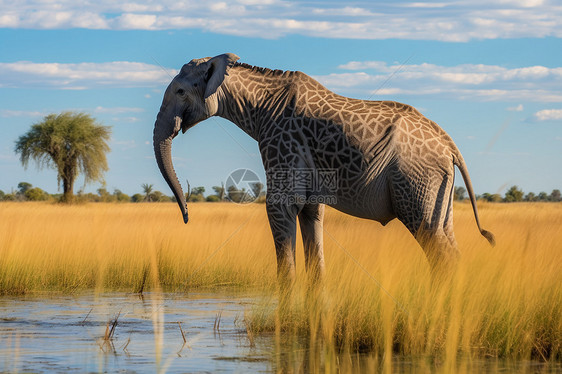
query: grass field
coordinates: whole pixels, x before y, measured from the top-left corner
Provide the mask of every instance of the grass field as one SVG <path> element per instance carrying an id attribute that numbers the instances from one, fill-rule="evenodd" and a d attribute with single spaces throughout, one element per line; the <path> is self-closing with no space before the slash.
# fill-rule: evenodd
<path id="1" fill-rule="evenodd" d="M 308 291 L 301 242 L 297 249 L 298 279 L 289 304 L 277 308 L 275 254 L 264 205 L 239 205 L 223 203 L 190 204 L 190 223 L 184 226 L 176 204 L 93 204 L 69 206 L 45 203 L 0 203 L 0 294 L 21 294 L 39 291 L 75 292 L 88 289 L 136 292 L 158 288 L 168 291 L 184 292 L 197 287 L 235 287 L 273 296 L 263 297 L 246 313 L 245 320 L 249 332 L 276 331 L 278 335 L 296 335 L 310 339 L 311 346 L 321 341 L 323 353 L 367 350 L 383 358 L 396 354 L 446 358 L 452 363 L 459 353 L 477 357 L 495 356 L 516 359 L 562 360 L 562 203 L 484 204 L 478 207 L 483 227 L 495 233 L 498 245 L 493 248 L 478 233 L 469 203 L 455 204 L 455 232 L 463 256 L 454 276 L 446 282 L 433 281 L 422 251 L 403 226 L 395 220 L 384 227 L 377 223 L 348 216 L 330 209 L 326 211 L 325 230 L 326 281 L 320 291 Z"/>

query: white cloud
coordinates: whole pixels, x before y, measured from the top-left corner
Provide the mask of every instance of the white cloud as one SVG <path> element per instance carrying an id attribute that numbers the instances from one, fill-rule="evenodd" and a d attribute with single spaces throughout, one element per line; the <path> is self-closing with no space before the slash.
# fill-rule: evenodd
<path id="1" fill-rule="evenodd" d="M 300 2 L 292 0 L 225 0 L 214 2 L 190 0 L 178 2 L 168 0 L 156 3 L 150 0 L 135 0 L 121 4 L 107 0 L 93 2 L 22 0 L 3 4 L 0 27 L 46 29 L 75 28 L 104 29 L 134 29 L 155 30 L 195 28 L 216 33 L 267 38 L 276 38 L 292 34 L 333 38 L 374 39 L 386 39 L 391 38 L 425 40 L 461 41 L 502 38 L 537 37 L 562 37 L 562 7 L 552 1 L 532 0 L 462 0 L 451 2 L 364 2 L 338 6 L 334 3 L 310 2 Z"/>
<path id="2" fill-rule="evenodd" d="M 157 29 L 156 25 L 157 19 L 157 15 L 145 14 L 141 14 L 125 13 L 117 18 L 118 24 L 120 29 L 129 29 L 148 30 L 152 30 Z"/>
<path id="3" fill-rule="evenodd" d="M 347 16 L 358 17 L 373 16 L 377 14 L 367 9 L 358 7 L 351 7 L 347 6 L 342 8 L 326 8 L 324 9 L 320 8 L 316 8 L 312 10 L 312 14 L 323 16 Z"/>
<path id="4" fill-rule="evenodd" d="M 394 97 L 400 95 L 424 95 L 461 100 L 521 102 L 562 102 L 562 67 L 553 67 L 535 66 L 511 68 L 496 65 L 470 64 L 451 66 L 442 66 L 428 63 L 414 64 L 387 63 L 382 61 L 352 61 L 338 67 L 340 71 L 325 75 L 313 77 L 336 92 L 350 96 L 368 98 Z M 76 90 L 100 87 L 149 87 L 151 91 L 161 95 L 162 86 L 170 82 L 170 75 L 178 74 L 176 70 L 165 71 L 162 67 L 143 63 L 123 61 L 100 63 L 40 63 L 25 61 L 10 63 L 0 63 L 0 87 L 24 87 L 66 89 Z M 100 113 L 120 114 L 130 112 L 140 112 L 140 108 L 107 108 L 99 107 L 95 110 Z M 513 111 L 522 111 L 523 104 L 507 108 Z M 1 116 L 15 115 L 4 111 Z"/>
<path id="5" fill-rule="evenodd" d="M 536 112 L 534 115 L 535 119 L 539 121 L 561 120 L 562 120 L 562 109 L 546 109 Z"/>
<path id="6" fill-rule="evenodd" d="M 44 87 L 64 89 L 85 89 L 95 87 L 150 87 L 164 84 L 170 81 L 170 75 L 159 66 L 142 63 L 121 61 L 101 63 L 78 63 L 74 64 L 56 63 L 38 63 L 26 61 L 21 61 L 10 63 L 0 63 L 0 87 Z M 174 70 L 170 70 L 173 75 L 178 73 Z"/>
<path id="7" fill-rule="evenodd" d="M 524 108 L 522 104 L 520 104 L 514 107 L 508 107 L 507 110 L 510 111 L 520 112 L 523 111 Z"/>
<path id="8" fill-rule="evenodd" d="M 408 3 L 400 5 L 404 7 L 419 8 L 442 8 L 447 6 L 451 4 L 443 3 L 439 3 L 419 2 L 414 2 L 412 3 Z"/>
<path id="9" fill-rule="evenodd" d="M 544 0 L 500 0 L 500 3 L 503 4 L 514 5 L 520 7 L 526 8 L 530 8 L 540 6 L 544 4 Z"/>
<path id="10" fill-rule="evenodd" d="M 110 114 L 136 113 L 142 112 L 146 111 L 142 108 L 130 107 L 110 107 L 112 108 L 98 106 L 94 110 L 95 113 Z"/>
<path id="11" fill-rule="evenodd" d="M 122 150 L 126 151 L 127 150 L 133 149 L 137 147 L 135 140 L 121 140 L 123 141 L 112 139 L 112 144 L 116 146 Z"/>
<path id="12" fill-rule="evenodd" d="M 473 99 L 484 101 L 525 101 L 562 102 L 562 67 L 551 68 L 538 66 L 511 68 L 496 65 L 468 64 L 452 66 L 443 66 L 425 63 L 419 64 L 390 64 L 380 61 L 352 61 L 339 66 L 340 70 L 350 71 L 314 77 L 323 84 L 334 91 L 350 95 L 367 97 L 389 95 L 431 95 L 464 100 Z M 510 110 L 523 110 L 521 105 Z"/>
<path id="13" fill-rule="evenodd" d="M 0 110 L 0 116 L 3 117 L 7 118 L 12 117 L 43 117 L 47 115 L 49 113 L 37 111 L 31 111 L 9 110 Z"/>
<path id="14" fill-rule="evenodd" d="M 156 5 L 151 3 L 147 4 L 133 3 L 125 3 L 120 5 L 120 8 L 126 13 L 141 12 L 139 13 L 156 12 L 160 12 L 164 10 L 164 7 L 160 5 Z"/>
<path id="15" fill-rule="evenodd" d="M 260 6 L 267 5 L 271 5 L 276 3 L 280 3 L 280 1 L 276 0 L 237 0 L 238 3 L 245 5 L 262 5 Z"/>
<path id="16" fill-rule="evenodd" d="M 113 121 L 117 123 L 133 123 L 140 122 L 141 120 L 141 119 L 137 117 L 130 116 L 128 117 L 118 117 L 112 118 L 112 122 Z"/>
<path id="17" fill-rule="evenodd" d="M 119 115 L 129 113 L 140 113 L 146 110 L 142 108 L 130 107 L 103 107 L 99 106 L 90 111 L 97 114 L 104 114 Z M 8 118 L 13 117 L 43 117 L 53 112 L 43 111 L 30 111 L 12 110 L 2 109 L 0 112 L 0 117 Z M 115 119 L 119 121 L 132 122 L 136 122 L 140 119 L 133 117 L 124 117 Z M 82 108 L 80 109 L 76 109 L 74 110 L 80 112 L 85 111 L 87 112 L 91 110 Z"/>

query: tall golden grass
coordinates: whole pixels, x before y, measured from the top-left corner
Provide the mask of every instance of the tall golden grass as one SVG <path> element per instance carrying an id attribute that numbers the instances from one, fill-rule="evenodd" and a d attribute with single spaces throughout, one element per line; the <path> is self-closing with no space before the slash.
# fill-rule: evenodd
<path id="1" fill-rule="evenodd" d="M 190 224 L 184 225 L 175 204 L 94 204 L 71 206 L 43 203 L 0 203 L 0 294 L 13 294 L 48 290 L 68 292 L 85 289 L 138 291 L 156 287 L 169 291 L 185 291 L 198 287 L 234 287 L 257 290 L 266 295 L 246 315 L 246 325 L 252 334 L 268 331 L 309 337 L 311 344 L 321 341 L 326 352 L 367 350 L 387 359 L 395 353 L 429 357 L 446 356 L 451 363 L 458 354 L 526 359 L 562 360 L 562 203 L 483 204 L 478 207 L 483 226 L 496 234 L 497 244 L 493 249 L 477 231 L 470 205 L 465 203 L 455 204 L 455 232 L 463 256 L 453 276 L 443 283 L 431 277 L 423 252 L 400 222 L 394 221 L 383 227 L 377 223 L 348 216 L 330 209 L 326 213 L 324 238 L 327 269 L 325 282 L 320 289 L 312 290 L 307 287 L 302 245 L 297 247 L 298 281 L 287 304 L 277 307 L 275 254 L 264 205 L 237 205 L 224 203 L 190 204 Z"/>

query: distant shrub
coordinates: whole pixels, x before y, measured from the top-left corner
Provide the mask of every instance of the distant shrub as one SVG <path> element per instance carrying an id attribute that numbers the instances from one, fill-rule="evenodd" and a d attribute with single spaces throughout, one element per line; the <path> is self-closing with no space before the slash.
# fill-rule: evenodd
<path id="1" fill-rule="evenodd" d="M 201 194 L 192 194 L 189 198 L 188 202 L 201 202 L 205 201 L 205 197 Z"/>
<path id="2" fill-rule="evenodd" d="M 513 186 L 506 192 L 504 200 L 506 202 L 518 202 L 523 201 L 523 197 L 524 195 L 523 191 L 516 186 Z"/>
<path id="3" fill-rule="evenodd" d="M 168 202 L 172 201 L 171 198 L 163 194 L 163 193 L 159 191 L 155 191 L 151 193 L 149 197 L 150 197 L 149 201 L 156 202 Z"/>
<path id="4" fill-rule="evenodd" d="M 145 195 L 139 193 L 135 193 L 131 198 L 131 201 L 136 203 L 144 201 L 145 197 Z"/>
<path id="5" fill-rule="evenodd" d="M 5 194 L 3 197 L 3 201 L 15 201 L 17 200 L 16 196 L 12 193 L 8 194 Z"/>
<path id="6" fill-rule="evenodd" d="M 25 198 L 30 201 L 43 201 L 48 200 L 50 199 L 50 195 L 48 193 L 37 187 L 33 187 L 26 190 L 24 194 Z"/>
<path id="7" fill-rule="evenodd" d="M 113 195 L 116 201 L 119 202 L 130 202 L 131 200 L 131 198 L 129 196 L 118 189 L 115 189 Z"/>

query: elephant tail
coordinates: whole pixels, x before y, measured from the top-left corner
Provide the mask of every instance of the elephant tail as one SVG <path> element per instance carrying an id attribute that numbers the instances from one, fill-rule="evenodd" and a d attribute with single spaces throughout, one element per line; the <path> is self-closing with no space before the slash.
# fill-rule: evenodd
<path id="1" fill-rule="evenodd" d="M 471 182 L 466 165 L 462 156 L 458 150 L 453 155 L 453 164 L 457 166 L 462 176 L 473 210 L 477 226 L 480 232 L 488 241 L 494 247 L 496 243 L 494 234 L 489 231 L 482 229 L 479 220 L 475 196 Z"/>

